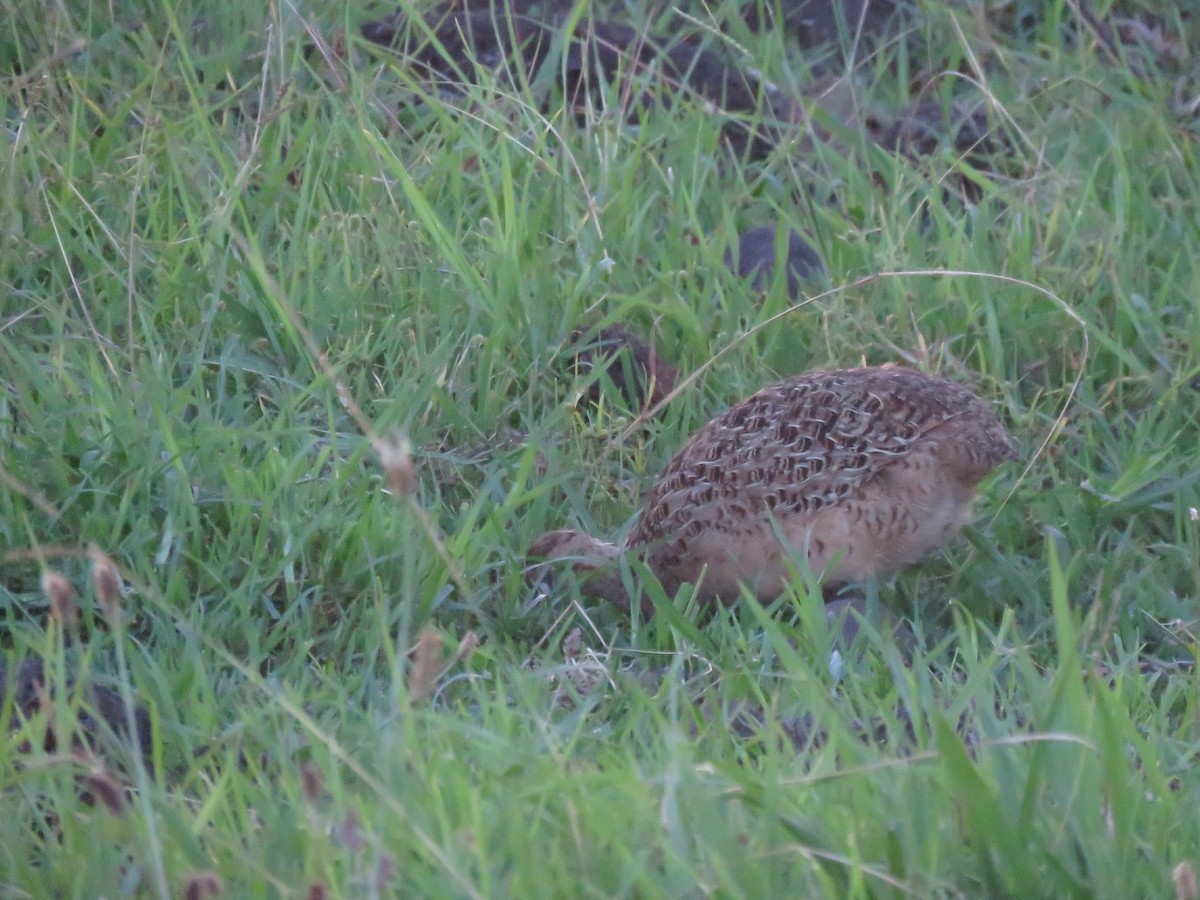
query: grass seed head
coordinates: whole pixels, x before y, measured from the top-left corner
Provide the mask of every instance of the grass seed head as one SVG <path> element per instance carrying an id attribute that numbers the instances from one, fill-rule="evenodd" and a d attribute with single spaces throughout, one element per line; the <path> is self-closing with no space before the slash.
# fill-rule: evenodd
<path id="1" fill-rule="evenodd" d="M 468 631 L 461 641 L 453 656 L 452 663 L 456 664 L 469 658 L 479 646 L 479 639 L 477 635 L 474 631 Z"/>
<path id="2" fill-rule="evenodd" d="M 96 597 L 102 611 L 112 626 L 119 622 L 121 613 L 121 579 L 116 565 L 110 557 L 94 543 L 89 547 L 88 554 L 93 566 L 93 580 Z"/>
<path id="3" fill-rule="evenodd" d="M 78 605 L 75 600 L 74 591 L 69 581 L 61 573 L 51 570 L 46 570 L 43 574 L 41 580 L 41 587 L 49 600 L 51 618 L 69 629 L 76 629 L 78 622 Z"/>
<path id="4" fill-rule="evenodd" d="M 416 646 L 412 652 L 413 663 L 409 676 L 409 698 L 411 702 L 418 702 L 432 695 L 443 667 L 442 638 L 437 629 L 427 625 L 420 632 Z"/>
<path id="5" fill-rule="evenodd" d="M 1200 895 L 1200 887 L 1198 887 L 1196 871 L 1190 862 L 1184 860 L 1173 869 L 1173 877 L 1176 900 L 1196 900 Z"/>
<path id="6" fill-rule="evenodd" d="M 306 762 L 301 765 L 300 772 L 302 789 L 307 802 L 314 806 L 319 802 L 323 793 L 323 778 L 320 770 L 313 762 Z"/>
<path id="7" fill-rule="evenodd" d="M 385 472 L 390 490 L 397 496 L 408 496 L 415 493 L 418 483 L 416 470 L 411 457 L 411 445 L 407 438 L 400 438 L 379 440 L 376 449 Z"/>

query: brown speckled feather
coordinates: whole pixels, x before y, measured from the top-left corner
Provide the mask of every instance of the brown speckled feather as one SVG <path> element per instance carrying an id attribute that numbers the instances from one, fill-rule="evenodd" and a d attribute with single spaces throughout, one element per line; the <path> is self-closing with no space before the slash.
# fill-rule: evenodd
<path id="1" fill-rule="evenodd" d="M 684 445 L 654 485 L 622 550 L 642 555 L 670 594 L 685 582 L 700 583 L 698 594 L 704 601 L 733 602 L 746 584 L 763 600 L 777 596 L 793 572 L 789 558 L 799 554 L 827 584 L 888 575 L 945 545 L 967 520 L 975 487 L 994 467 L 1016 456 L 1012 443 L 992 409 L 967 389 L 941 378 L 896 366 L 811 372 L 761 390 L 709 422 Z M 577 549 L 581 538 L 566 532 Z M 629 598 L 611 598 L 627 606 Z"/>
<path id="2" fill-rule="evenodd" d="M 630 547 L 651 543 L 670 535 L 683 533 L 700 521 L 707 528 L 727 520 L 742 521 L 747 513 L 769 510 L 776 515 L 813 514 L 854 494 L 922 443 L 940 447 L 952 441 L 966 441 L 963 446 L 951 448 L 966 477 L 977 473 L 976 483 L 998 464 L 1016 455 L 995 414 L 966 388 L 907 369 L 885 367 L 808 373 L 766 388 L 717 417 L 695 434 L 671 461 L 649 493 L 644 509 L 626 544 Z"/>

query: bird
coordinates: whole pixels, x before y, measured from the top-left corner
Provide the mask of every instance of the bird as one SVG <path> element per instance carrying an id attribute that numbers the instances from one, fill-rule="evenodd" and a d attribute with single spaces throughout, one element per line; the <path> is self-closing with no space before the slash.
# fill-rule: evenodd
<path id="1" fill-rule="evenodd" d="M 568 561 L 581 576 L 581 591 L 630 611 L 635 597 L 645 618 L 655 609 L 644 590 L 627 591 L 618 563 L 627 555 L 642 560 L 670 598 L 685 584 L 695 585 L 695 598 L 706 608 L 736 603 L 745 589 L 764 603 L 777 598 L 795 576 L 797 559 L 804 560 L 825 588 L 886 578 L 946 545 L 969 519 L 976 487 L 995 467 L 1018 458 L 1014 443 L 991 406 L 963 385 L 903 366 L 881 366 L 811 371 L 768 386 L 713 418 L 685 443 L 652 486 L 623 543 L 604 542 L 578 530 L 560 529 L 541 534 L 530 546 L 526 556 L 549 564 Z"/>

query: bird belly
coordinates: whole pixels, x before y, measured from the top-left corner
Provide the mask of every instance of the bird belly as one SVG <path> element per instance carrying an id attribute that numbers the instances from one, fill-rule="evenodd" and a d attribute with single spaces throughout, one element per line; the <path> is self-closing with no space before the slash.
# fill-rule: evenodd
<path id="1" fill-rule="evenodd" d="M 763 519 L 752 527 L 735 530 L 707 530 L 686 541 L 672 542 L 669 551 L 650 554 L 650 565 L 670 595 L 683 583 L 699 584 L 697 598 L 703 602 L 735 603 L 746 586 L 763 602 L 775 599 L 792 579 L 796 561 L 804 558 L 813 574 L 826 584 L 863 581 L 871 577 L 887 577 L 949 543 L 969 517 L 969 504 L 954 491 L 936 490 L 913 496 L 848 500 L 810 515 L 781 516 L 778 520 Z"/>

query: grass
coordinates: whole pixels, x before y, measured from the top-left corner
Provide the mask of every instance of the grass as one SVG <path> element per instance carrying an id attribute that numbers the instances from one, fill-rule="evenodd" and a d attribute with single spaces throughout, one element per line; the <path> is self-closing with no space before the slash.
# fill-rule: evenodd
<path id="1" fill-rule="evenodd" d="M 33 720 L 0 747 L 0 892 L 7 896 L 643 896 L 1181 896 L 1200 859 L 1196 637 L 1200 565 L 1196 380 L 1200 372 L 1197 120 L 1172 109 L 1178 71 L 1132 46 L 1116 65 L 1070 27 L 1069 3 L 1007 31 L 962 12 L 928 8 L 901 69 L 979 73 L 935 79 L 939 91 L 991 99 L 1012 149 L 993 174 L 964 167 L 949 149 L 917 162 L 894 159 L 856 136 L 738 167 L 720 149 L 719 123 L 692 104 L 655 112 L 634 128 L 609 111 L 582 128 L 512 85 L 478 85 L 463 102 L 413 105 L 403 71 L 351 38 L 349 63 L 303 52 L 315 34 L 356 33 L 363 4 L 269 7 L 163 1 L 113 11 L 102 5 L 4 6 L 5 165 L 0 172 L 0 644 L 7 659 L 45 658 L 62 736 L 90 678 L 146 705 L 153 723 L 151 772 L 122 744 L 102 760 L 36 752 L 48 719 Z M 972 535 L 882 590 L 920 635 L 910 660 L 888 637 L 867 636 L 835 680 L 819 606 L 802 585 L 767 611 L 750 602 L 706 622 L 675 597 L 647 624 L 581 601 L 573 586 L 542 597 L 525 583 L 523 548 L 544 529 L 571 526 L 617 535 L 656 472 L 706 418 L 774 378 L 815 367 L 898 360 L 951 374 L 996 403 L 1022 450 L 986 487 Z M 634 323 L 696 379 L 645 428 L 615 392 L 584 409 L 563 349 L 573 329 L 608 320 Z M 721 267 L 725 239 L 775 216 L 803 229 L 828 261 L 830 287 L 790 310 L 781 284 L 759 298 Z M 802 83 L 801 63 L 779 35 L 736 37 L 777 83 Z M 139 776 L 119 813 L 84 801 L 76 776 L 98 768 Z M 91 545 L 120 565 L 127 586 L 119 622 L 95 604 Z M 81 640 L 53 616 L 40 582 L 47 570 L 64 574 L 79 592 Z M 908 88 L 878 64 L 858 84 L 869 104 L 899 105 Z M 963 174 L 982 188 L 970 206 L 945 189 Z M 1194 55 L 1195 23 L 1182 22 L 1182 49 Z"/>

